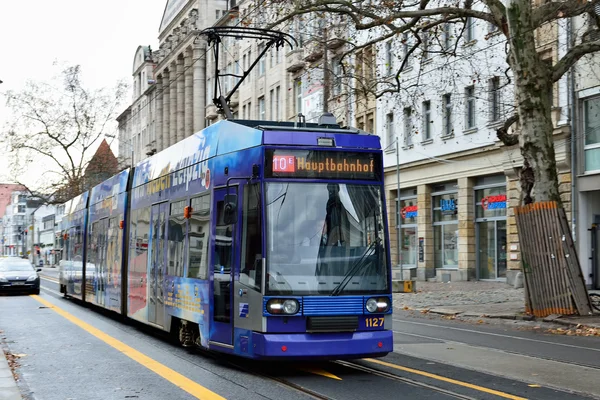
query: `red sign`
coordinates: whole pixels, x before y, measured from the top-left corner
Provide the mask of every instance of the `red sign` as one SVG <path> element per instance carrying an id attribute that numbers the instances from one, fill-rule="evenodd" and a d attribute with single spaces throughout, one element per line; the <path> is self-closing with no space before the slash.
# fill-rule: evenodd
<path id="1" fill-rule="evenodd" d="M 418 205 L 411 205 L 413 206 L 408 206 L 402 207 L 401 212 L 401 214 L 402 218 L 416 218 L 418 214 Z"/>
<path id="2" fill-rule="evenodd" d="M 294 156 L 287 156 L 273 155 L 273 172 L 281 172 L 294 173 L 296 170 L 296 160 Z"/>
<path id="3" fill-rule="evenodd" d="M 507 198 L 505 194 L 500 195 L 494 195 L 488 196 L 482 199 L 481 205 L 484 210 L 501 209 L 506 209 L 506 204 Z"/>

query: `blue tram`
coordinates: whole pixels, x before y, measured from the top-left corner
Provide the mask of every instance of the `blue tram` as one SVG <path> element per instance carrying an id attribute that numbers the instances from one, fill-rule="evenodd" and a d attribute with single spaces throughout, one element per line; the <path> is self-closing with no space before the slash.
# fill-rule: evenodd
<path id="1" fill-rule="evenodd" d="M 177 335 L 183 346 L 198 345 L 206 349 L 259 359 L 337 359 L 382 356 L 393 350 L 391 278 L 381 147 L 379 137 L 329 125 L 281 123 L 261 121 L 226 120 L 218 122 L 126 170 L 67 203 L 63 225 L 66 249 L 61 266 L 61 292 L 125 315 L 130 318 Z"/>

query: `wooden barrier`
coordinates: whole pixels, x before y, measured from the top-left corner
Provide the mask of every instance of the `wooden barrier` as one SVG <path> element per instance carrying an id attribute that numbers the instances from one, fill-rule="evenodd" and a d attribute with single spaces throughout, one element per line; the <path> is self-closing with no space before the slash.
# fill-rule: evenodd
<path id="1" fill-rule="evenodd" d="M 556 202 L 539 202 L 515 208 L 515 214 L 521 248 L 525 290 L 526 311 L 538 317 L 545 317 L 552 314 L 573 315 L 590 315 L 592 311 L 585 283 L 573 241 L 564 209 L 558 206 Z"/>

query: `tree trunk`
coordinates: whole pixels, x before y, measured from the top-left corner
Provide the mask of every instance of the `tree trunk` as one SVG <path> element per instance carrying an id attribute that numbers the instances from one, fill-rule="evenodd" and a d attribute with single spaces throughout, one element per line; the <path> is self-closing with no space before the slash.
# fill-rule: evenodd
<path id="1" fill-rule="evenodd" d="M 532 27 L 531 14 L 532 8 L 530 0 L 510 0 L 507 9 L 510 47 L 509 62 L 514 73 L 517 107 L 521 126 L 520 143 L 521 153 L 524 159 L 524 165 L 521 176 L 521 185 L 523 193 L 523 201 L 527 204 L 533 201 L 531 194 L 532 188 L 536 201 L 556 201 L 562 205 L 559 193 L 553 137 L 553 124 L 551 118 L 551 109 L 552 77 L 551 66 L 542 60 L 537 52 L 534 31 Z"/>

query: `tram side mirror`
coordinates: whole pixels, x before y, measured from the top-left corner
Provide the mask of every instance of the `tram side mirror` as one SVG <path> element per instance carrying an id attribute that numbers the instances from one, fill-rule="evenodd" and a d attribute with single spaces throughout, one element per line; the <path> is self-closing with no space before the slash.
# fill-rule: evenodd
<path id="1" fill-rule="evenodd" d="M 225 203 L 224 208 L 224 220 L 225 224 L 233 224 L 237 222 L 238 216 L 237 209 L 238 211 L 237 198 L 237 194 L 230 194 L 225 196 L 224 203 Z"/>

